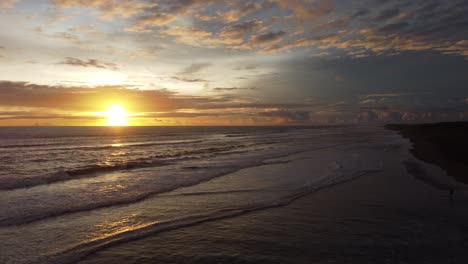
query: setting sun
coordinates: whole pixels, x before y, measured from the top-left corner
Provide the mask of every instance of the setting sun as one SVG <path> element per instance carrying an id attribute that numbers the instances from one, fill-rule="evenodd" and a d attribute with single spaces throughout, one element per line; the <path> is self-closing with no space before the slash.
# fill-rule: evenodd
<path id="1" fill-rule="evenodd" d="M 113 105 L 108 108 L 108 109 L 105 114 L 107 116 L 107 120 L 106 125 L 111 126 L 124 126 L 128 125 L 128 121 L 127 118 L 128 114 L 125 110 L 121 105 Z"/>

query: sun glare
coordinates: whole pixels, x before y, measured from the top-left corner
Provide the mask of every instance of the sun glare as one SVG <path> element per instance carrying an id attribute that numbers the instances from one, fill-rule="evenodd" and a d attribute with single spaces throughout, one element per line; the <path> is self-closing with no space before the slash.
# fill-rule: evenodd
<path id="1" fill-rule="evenodd" d="M 128 122 L 127 118 L 128 114 L 125 110 L 121 105 L 111 105 L 106 112 L 107 120 L 106 124 L 109 126 L 127 126 Z"/>

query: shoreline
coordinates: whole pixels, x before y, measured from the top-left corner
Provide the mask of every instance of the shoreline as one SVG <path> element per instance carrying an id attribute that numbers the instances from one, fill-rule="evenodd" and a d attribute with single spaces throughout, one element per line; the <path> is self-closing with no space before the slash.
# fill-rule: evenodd
<path id="1" fill-rule="evenodd" d="M 411 153 L 418 159 L 438 166 L 445 170 L 448 175 L 465 184 L 468 184 L 468 122 L 454 122 L 450 123 L 418 124 L 389 124 L 384 127 L 398 132 L 401 136 L 410 140 L 412 144 Z"/>

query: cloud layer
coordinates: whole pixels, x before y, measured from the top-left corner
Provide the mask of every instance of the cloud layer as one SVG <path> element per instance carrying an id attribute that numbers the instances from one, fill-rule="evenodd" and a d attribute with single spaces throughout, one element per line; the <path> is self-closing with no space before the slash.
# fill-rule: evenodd
<path id="1" fill-rule="evenodd" d="M 465 14 L 468 7 L 465 0 L 447 2 L 419 0 L 408 3 L 397 1 L 353 1 L 353 12 L 344 10 L 346 3 L 342 1 L 322 0 L 301 0 L 281 1 L 273 0 L 245 1 L 238 0 L 234 1 L 212 0 L 208 1 L 186 0 L 167 1 L 121 0 L 52 0 L 53 4 L 61 9 L 80 8 L 95 9 L 102 19 L 125 19 L 128 23 L 126 31 L 139 33 L 168 35 L 176 42 L 191 45 L 202 45 L 213 48 L 221 47 L 272 52 L 281 52 L 299 48 L 340 49 L 353 56 L 357 50 L 362 49 L 362 53 L 383 55 L 396 54 L 400 52 L 419 50 L 435 50 L 443 53 L 467 56 L 466 34 L 467 20 Z M 193 20 L 192 26 L 182 25 L 181 21 L 188 19 Z M 3 7 L 11 7 L 15 1 L 5 1 Z"/>
<path id="2" fill-rule="evenodd" d="M 438 120 L 466 120 L 468 69 L 468 3 L 464 0 L 443 1 L 431 0 L 402 1 L 398 0 L 293 0 L 287 1 L 271 0 L 36 0 L 0 0 L 0 70 L 2 74 L 0 106 L 2 125 L 15 120 L 40 119 L 96 119 L 87 112 L 102 111 L 103 105 L 112 101 L 125 101 L 131 111 L 148 115 L 152 121 L 175 118 L 210 121 L 256 124 L 290 124 L 380 122 L 412 122 Z"/>

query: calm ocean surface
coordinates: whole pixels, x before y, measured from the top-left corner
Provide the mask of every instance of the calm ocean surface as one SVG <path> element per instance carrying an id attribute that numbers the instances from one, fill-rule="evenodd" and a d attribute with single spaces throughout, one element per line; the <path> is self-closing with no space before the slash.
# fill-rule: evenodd
<path id="1" fill-rule="evenodd" d="M 0 130 L 0 263 L 74 263 L 83 257 L 100 249 L 167 230 L 242 214 L 248 212 L 283 205 L 318 189 L 380 170 L 382 161 L 376 153 L 399 147 L 402 138 L 381 128 L 365 127 L 120 127 L 5 127 Z M 252 174 L 229 178 L 230 174 L 250 168 L 290 163 L 295 160 L 307 160 L 307 166 L 285 174 L 277 175 L 274 168 L 267 178 Z M 190 188 L 211 181 L 210 187 L 196 191 Z M 216 179 L 224 179 L 217 184 Z"/>

